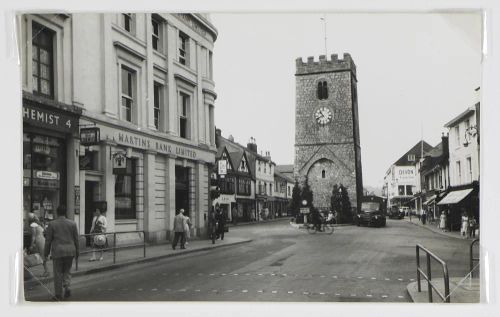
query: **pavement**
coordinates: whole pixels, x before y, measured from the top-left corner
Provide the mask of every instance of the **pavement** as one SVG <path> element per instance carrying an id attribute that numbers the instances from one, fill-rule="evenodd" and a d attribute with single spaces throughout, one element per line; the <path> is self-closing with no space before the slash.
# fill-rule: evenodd
<path id="1" fill-rule="evenodd" d="M 435 223 L 431 223 L 427 222 L 425 225 L 417 218 L 419 217 L 412 217 L 411 219 L 405 216 L 404 220 L 408 222 L 426 229 L 438 234 L 452 238 L 456 238 L 471 241 L 477 238 L 479 238 L 479 236 L 471 238 L 467 237 L 463 237 L 460 233 L 460 231 L 443 231 L 439 228 L 438 227 L 438 221 L 435 221 Z"/>
<path id="2" fill-rule="evenodd" d="M 450 289 L 450 303 L 480 303 L 480 283 L 479 278 L 460 278 L 456 277 L 450 279 L 449 285 Z M 428 292 L 428 286 L 427 281 L 421 279 L 421 292 L 418 292 L 418 287 L 416 281 L 408 284 L 407 291 L 413 302 L 420 303 L 429 303 Z M 444 294 L 444 284 L 443 279 L 433 279 L 432 281 L 442 294 Z M 438 303 L 443 303 L 443 300 L 433 291 L 433 302 Z"/>
<path id="3" fill-rule="evenodd" d="M 240 243 L 218 248 L 182 254 L 180 250 L 175 251 L 176 256 L 165 255 L 173 252 L 168 245 L 158 251 L 162 256 L 152 261 L 124 265 L 104 271 L 93 270 L 91 274 L 73 276 L 71 301 L 231 301 L 312 302 L 413 302 L 406 285 L 415 281 L 415 243 L 421 243 L 446 260 L 452 276 L 464 276 L 467 272 L 468 241 L 429 234 L 428 230 L 401 220 L 389 220 L 385 228 L 376 228 L 349 226 L 338 226 L 332 235 L 322 234 L 312 235 L 289 224 L 289 219 L 232 227 L 224 241 L 237 238 Z M 25 285 L 24 292 L 26 301 L 46 301 L 50 299 L 51 284 L 42 286 L 33 283 Z M 211 245 L 209 241 L 200 241 L 202 248 Z M 198 241 L 193 241 L 188 246 L 192 251 Z M 141 258 L 140 248 L 134 255 L 136 259 Z M 117 263 L 123 261 L 123 257 L 119 254 Z M 92 261 L 86 265 L 100 265 Z M 83 271 L 83 260 L 80 267 Z"/>
<path id="4" fill-rule="evenodd" d="M 151 245 L 146 245 L 146 254 L 145 258 L 143 248 L 131 248 L 116 251 L 116 262 L 113 261 L 113 255 L 112 251 L 104 252 L 103 261 L 89 261 L 93 253 L 85 253 L 80 255 L 78 262 L 78 270 L 73 263 L 72 277 L 95 273 L 119 268 L 124 266 L 153 261 L 165 258 L 184 255 L 195 252 L 199 252 L 251 242 L 251 239 L 232 237 L 226 235 L 224 240 L 216 240 L 215 244 L 211 244 L 211 240 L 192 240 L 186 245 L 186 249 L 180 249 L 179 244 L 176 250 L 173 250 L 170 243 Z M 52 282 L 53 278 L 52 267 L 52 260 L 47 263 L 49 274 L 48 276 L 43 276 L 43 265 L 38 265 L 29 269 L 33 277 L 25 281 L 25 286 L 30 287 L 41 283 L 46 284 Z"/>
<path id="5" fill-rule="evenodd" d="M 450 301 L 454 303 L 480 303 L 480 282 L 478 278 L 466 278 L 462 277 L 450 277 L 449 287 L 452 294 L 450 297 Z M 459 231 L 443 231 L 439 228 L 437 223 L 426 223 L 425 225 L 416 217 L 412 217 L 411 219 L 405 218 L 406 221 L 422 228 L 424 228 L 436 234 L 447 237 L 464 240 L 470 243 L 476 238 L 471 238 L 462 236 Z M 421 292 L 417 292 L 417 281 L 408 284 L 407 289 L 410 296 L 414 302 L 425 303 L 429 303 L 427 285 L 427 281 L 422 280 L 421 285 Z M 444 283 L 442 278 L 440 279 L 433 279 L 433 282 L 443 294 L 444 292 Z M 433 298 L 433 302 L 442 302 L 438 295 L 434 293 Z M 478 276 L 478 271 L 473 273 Z"/>

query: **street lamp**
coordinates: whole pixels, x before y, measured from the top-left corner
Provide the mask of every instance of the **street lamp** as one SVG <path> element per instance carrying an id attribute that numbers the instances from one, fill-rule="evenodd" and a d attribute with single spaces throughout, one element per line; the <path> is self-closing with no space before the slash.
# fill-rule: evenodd
<path id="1" fill-rule="evenodd" d="M 471 140 L 476 137 L 478 132 L 477 130 L 477 126 L 473 125 L 474 126 L 469 126 L 465 131 L 465 136 L 463 145 L 466 147 L 470 144 Z"/>

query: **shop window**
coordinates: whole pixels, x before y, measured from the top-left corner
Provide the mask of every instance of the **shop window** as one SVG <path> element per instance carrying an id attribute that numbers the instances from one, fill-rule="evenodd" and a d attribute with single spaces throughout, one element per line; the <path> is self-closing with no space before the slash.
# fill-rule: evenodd
<path id="1" fill-rule="evenodd" d="M 122 65 L 121 72 L 121 111 L 120 113 L 121 119 L 132 123 L 132 114 L 134 106 L 135 100 L 135 91 L 134 87 L 136 78 L 135 77 L 136 73 L 130 69 Z"/>
<path id="2" fill-rule="evenodd" d="M 179 39 L 178 46 L 179 44 L 178 53 L 178 57 L 179 63 L 183 64 L 181 65 L 189 66 L 189 37 L 183 33 L 179 31 Z"/>
<path id="3" fill-rule="evenodd" d="M 190 128 L 189 120 L 190 108 L 190 96 L 186 94 L 182 93 L 179 94 L 180 100 L 180 105 L 179 126 L 179 133 L 180 137 L 188 139 L 190 136 L 189 130 Z"/>
<path id="4" fill-rule="evenodd" d="M 34 93 L 44 95 L 52 98 L 54 95 L 54 78 L 53 55 L 53 42 L 54 32 L 43 26 L 34 22 L 32 24 L 32 73 L 33 91 Z"/>
<path id="5" fill-rule="evenodd" d="M 42 221 L 46 222 L 56 218 L 55 212 L 58 206 L 65 203 L 66 191 L 66 159 L 64 141 L 55 138 L 33 134 L 23 134 L 23 208 L 25 213 L 32 212 Z"/>
<path id="6" fill-rule="evenodd" d="M 136 187 L 136 159 L 127 159 L 125 172 L 116 176 L 115 189 L 115 217 L 117 220 L 132 219 L 136 219 L 136 195 L 135 191 Z"/>

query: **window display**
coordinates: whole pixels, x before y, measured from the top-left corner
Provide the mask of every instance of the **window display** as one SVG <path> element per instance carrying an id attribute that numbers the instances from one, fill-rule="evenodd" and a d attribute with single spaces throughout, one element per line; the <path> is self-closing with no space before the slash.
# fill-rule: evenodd
<path id="1" fill-rule="evenodd" d="M 23 201 L 24 213 L 33 212 L 42 222 L 47 222 L 55 218 L 55 211 L 60 204 L 64 203 L 65 182 L 65 153 L 64 142 L 56 138 L 33 134 L 23 133 Z"/>

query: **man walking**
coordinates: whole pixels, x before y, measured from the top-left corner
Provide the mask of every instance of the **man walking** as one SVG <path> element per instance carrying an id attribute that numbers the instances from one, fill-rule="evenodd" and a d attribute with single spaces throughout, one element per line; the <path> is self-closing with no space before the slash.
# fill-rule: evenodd
<path id="1" fill-rule="evenodd" d="M 57 214 L 58 218 L 50 222 L 46 231 L 45 251 L 43 251 L 46 259 L 50 252 L 53 263 L 54 285 L 55 294 L 53 300 L 60 300 L 71 296 L 70 285 L 71 279 L 70 270 L 72 266 L 73 258 L 78 258 L 79 252 L 78 230 L 75 222 L 66 218 L 66 208 L 60 205 L 57 209 Z"/>
<path id="2" fill-rule="evenodd" d="M 215 216 L 216 222 L 218 223 L 217 232 L 217 238 L 221 237 L 221 240 L 224 240 L 224 230 L 226 222 L 226 218 L 224 213 L 219 209 L 217 209 L 217 212 Z"/>
<path id="3" fill-rule="evenodd" d="M 187 223 L 186 218 L 183 214 L 184 213 L 184 209 L 180 209 L 174 219 L 174 238 L 172 244 L 172 249 L 175 250 L 180 237 L 180 239 L 181 249 L 185 249 L 185 224 Z"/>

